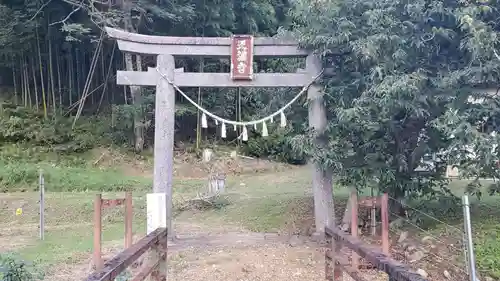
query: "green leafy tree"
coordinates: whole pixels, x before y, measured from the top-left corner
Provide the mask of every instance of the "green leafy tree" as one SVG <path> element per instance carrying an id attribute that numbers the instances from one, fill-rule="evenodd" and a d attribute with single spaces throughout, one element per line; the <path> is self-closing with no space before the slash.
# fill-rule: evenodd
<path id="1" fill-rule="evenodd" d="M 489 134 L 496 129 L 499 98 L 482 90 L 498 86 L 500 61 L 496 58 L 494 52 L 498 34 L 498 25 L 494 19 L 497 3 L 461 1 L 370 1 L 349 0 L 345 1 L 297 1 L 292 14 L 294 21 L 294 33 L 304 46 L 323 56 L 324 66 L 335 68 L 335 75 L 324 79 L 329 121 L 327 132 L 328 140 L 326 149 L 319 150 L 306 134 L 295 138 L 295 146 L 321 162 L 324 166 L 333 168 L 338 180 L 343 184 L 359 188 L 375 186 L 397 198 L 402 198 L 406 195 L 438 194 L 436 186 L 441 186 L 444 192 L 444 170 L 447 164 L 458 165 L 466 176 L 485 176 L 498 178 L 498 136 Z M 435 155 L 432 165 L 422 160 L 424 155 Z M 482 103 L 471 103 L 471 97 L 484 99 Z M 475 155 L 465 153 L 468 147 Z"/>

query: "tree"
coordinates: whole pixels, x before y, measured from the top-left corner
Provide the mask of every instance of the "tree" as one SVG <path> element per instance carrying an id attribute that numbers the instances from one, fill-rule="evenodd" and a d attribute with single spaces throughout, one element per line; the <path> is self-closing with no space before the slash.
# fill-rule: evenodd
<path id="1" fill-rule="evenodd" d="M 419 0 L 410 2 L 397 0 L 377 1 L 372 0 L 322 1 L 295 1 L 296 6 L 292 13 L 294 24 L 293 32 L 304 46 L 323 55 L 324 66 L 335 68 L 335 76 L 324 78 L 329 116 L 327 149 L 319 150 L 306 134 L 295 138 L 295 146 L 334 170 L 337 180 L 342 184 L 360 188 L 374 186 L 400 200 L 406 195 L 438 194 L 440 190 L 446 192 L 443 170 L 447 164 L 457 165 L 469 176 L 477 177 L 484 176 L 499 178 L 497 163 L 499 159 L 499 136 L 489 134 L 497 129 L 500 99 L 481 90 L 498 86 L 500 61 L 495 58 L 494 52 L 498 34 L 498 21 L 492 13 L 498 9 L 498 3 L 443 0 Z M 422 159 L 424 155 L 437 155 L 439 160 L 425 176 L 416 169 L 425 165 Z M 484 99 L 484 103 L 470 103 L 471 97 Z M 476 155 L 465 153 L 467 148 L 472 149 Z"/>

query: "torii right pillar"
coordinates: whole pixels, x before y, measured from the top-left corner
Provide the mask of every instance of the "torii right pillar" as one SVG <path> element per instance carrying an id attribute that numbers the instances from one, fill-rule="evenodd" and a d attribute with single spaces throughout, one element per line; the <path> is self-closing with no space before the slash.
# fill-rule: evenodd
<path id="1" fill-rule="evenodd" d="M 312 162 L 312 182 L 314 201 L 314 209 L 316 230 L 314 236 L 320 239 L 324 238 L 324 227 L 335 228 L 335 220 L 333 194 L 333 186 L 332 182 L 333 172 L 331 169 L 325 169 L 316 162 Z M 309 127 L 313 129 L 315 133 L 315 142 L 320 147 L 325 147 L 327 139 L 324 134 L 326 129 L 327 123 L 326 109 L 323 97 L 324 93 L 321 86 L 316 80 L 308 89 L 309 113 Z M 308 54 L 306 61 L 306 72 L 313 77 L 319 75 L 322 70 L 322 62 L 319 56 L 312 54 Z"/>

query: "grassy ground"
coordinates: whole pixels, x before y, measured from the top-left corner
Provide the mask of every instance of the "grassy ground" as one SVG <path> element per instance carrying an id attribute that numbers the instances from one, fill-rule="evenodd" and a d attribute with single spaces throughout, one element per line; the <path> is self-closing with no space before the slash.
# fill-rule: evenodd
<path id="1" fill-rule="evenodd" d="M 13 251 L 18 253 L 26 259 L 36 261 L 45 269 L 53 268 L 54 264 L 78 265 L 89 263 L 92 246 L 92 203 L 95 190 L 134 190 L 134 232 L 137 238 L 145 233 L 145 195 L 151 185 L 150 172 L 131 172 L 131 165 L 119 169 L 112 165 L 76 165 L 72 168 L 43 164 L 47 187 L 46 202 L 46 241 L 37 241 L 38 202 L 37 193 L 28 191 L 36 189 L 36 177 L 38 166 L 28 163 L 0 169 L 1 182 L 16 183 L 8 187 L 28 192 L 0 193 L 0 252 Z M 227 182 L 227 195 L 231 204 L 221 209 L 202 212 L 186 212 L 177 214 L 176 220 L 180 222 L 194 222 L 201 225 L 210 224 L 224 224 L 258 232 L 281 232 L 299 234 L 309 234 L 312 227 L 312 201 L 309 189 L 311 183 L 309 170 L 305 168 L 277 169 L 273 168 L 260 173 L 246 173 L 230 176 Z M 497 234 L 500 229 L 498 215 L 495 211 L 500 201 L 498 197 L 486 197 L 479 207 L 473 207 L 473 219 L 478 267 L 483 271 L 488 271 L 490 275 L 496 276 L 500 267 L 500 239 Z M 120 248 L 123 242 L 123 212 L 120 208 L 105 211 L 103 220 L 104 224 L 103 238 L 106 249 Z M 204 192 L 205 177 L 178 176 L 174 185 L 174 203 L 177 207 L 184 201 L 195 196 L 197 192 Z M 443 204 L 437 205 L 433 202 L 417 202 L 416 207 L 429 213 L 437 219 L 461 228 L 461 222 L 453 212 L 457 213 L 457 207 L 446 208 Z M 347 189 L 335 188 L 336 201 L 341 207 L 346 203 Z M 445 228 L 442 224 L 433 224 L 428 233 L 435 234 L 442 233 Z M 13 175 L 22 175 L 23 171 L 33 175 L 29 181 L 13 180 Z M 124 196 L 119 192 L 105 192 L 104 197 L 110 198 Z M 457 195 L 464 186 L 464 182 L 453 182 Z M 23 214 L 18 216 L 14 213 L 17 208 L 23 208 Z M 62 192 L 70 189 L 75 190 L 71 192 Z M 425 235 L 426 231 L 417 234 Z"/>

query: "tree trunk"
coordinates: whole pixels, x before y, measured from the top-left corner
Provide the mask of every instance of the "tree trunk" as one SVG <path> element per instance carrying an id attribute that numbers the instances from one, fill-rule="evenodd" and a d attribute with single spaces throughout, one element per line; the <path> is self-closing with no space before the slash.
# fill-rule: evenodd
<path id="1" fill-rule="evenodd" d="M 135 137 L 134 144 L 135 150 L 138 154 L 143 151 L 144 141 L 143 130 L 144 128 L 142 120 L 142 111 L 141 109 L 142 105 L 142 101 L 141 88 L 137 86 L 130 86 L 130 90 L 131 94 L 132 102 L 135 108 L 134 113 L 134 139 Z M 129 52 L 125 54 L 126 69 L 129 71 L 134 71 L 134 65 L 132 56 Z M 138 70 L 140 71 L 142 67 L 142 60 L 138 54 L 136 57 L 136 65 Z"/>
<path id="2" fill-rule="evenodd" d="M 59 55 L 56 55 L 56 59 L 57 77 L 57 81 L 59 100 L 59 105 L 62 115 L 63 103 L 62 89 L 61 70 L 61 59 Z M 56 54 L 59 54 L 59 49 L 56 44 Z"/>
<path id="3" fill-rule="evenodd" d="M 50 27 L 48 35 L 49 34 L 47 42 L 48 44 L 48 62 L 50 81 L 51 93 L 53 110 L 53 114 L 56 114 L 57 107 L 56 102 L 55 83 L 53 67 L 52 48 L 52 41 L 50 37 Z"/>
<path id="4" fill-rule="evenodd" d="M 35 105 L 37 112 L 39 109 L 39 103 L 38 90 L 38 86 L 36 76 L 35 65 L 35 61 L 33 61 L 31 65 L 32 66 L 33 80 L 33 84 L 35 99 Z M 28 65 L 30 64 L 28 60 Z"/>
<path id="5" fill-rule="evenodd" d="M 73 100 L 72 96 L 74 92 L 74 88 L 73 71 L 74 67 L 73 62 L 73 52 L 70 50 L 68 58 L 68 92 L 69 104 L 70 106 L 73 102 Z"/>
<path id="6" fill-rule="evenodd" d="M 43 68 L 40 45 L 40 40 L 38 34 L 38 29 L 35 29 L 36 32 L 37 44 L 38 58 L 40 75 L 40 79 L 42 98 L 42 102 L 44 117 L 48 118 L 47 108 L 47 104 L 45 88 L 43 72 Z"/>
<path id="7" fill-rule="evenodd" d="M 14 101 L 17 106 L 18 103 L 18 92 L 17 75 L 15 62 L 15 58 L 13 55 L 12 60 L 12 70 L 14 90 Z"/>
<path id="8" fill-rule="evenodd" d="M 81 75 L 83 75 L 82 70 L 82 68 L 80 62 L 80 58 L 79 49 L 77 49 L 75 50 L 76 66 L 74 67 L 76 71 L 76 85 L 75 89 L 77 93 L 76 97 L 79 99 L 79 95 L 81 92 Z M 72 103 L 73 102 L 70 102 L 70 106 Z"/>

